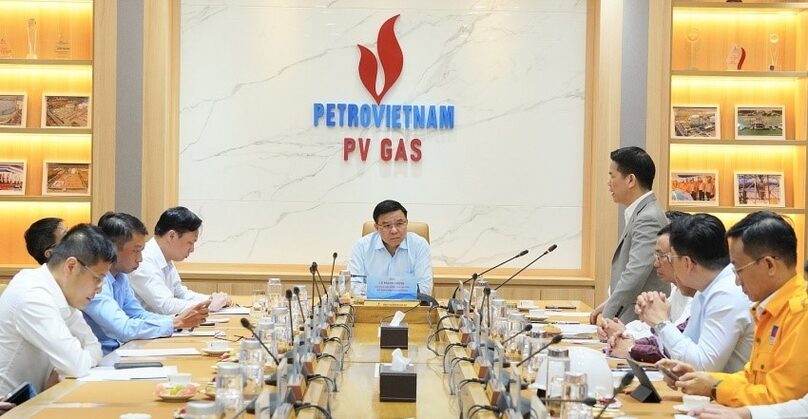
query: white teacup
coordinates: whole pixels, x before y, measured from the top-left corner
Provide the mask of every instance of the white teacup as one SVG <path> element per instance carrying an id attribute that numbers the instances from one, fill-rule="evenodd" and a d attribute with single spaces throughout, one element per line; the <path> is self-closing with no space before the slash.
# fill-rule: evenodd
<path id="1" fill-rule="evenodd" d="M 228 349 L 228 342 L 223 340 L 208 340 L 210 341 L 206 341 L 206 349 L 210 350 L 211 351 L 224 351 Z"/>
<path id="2" fill-rule="evenodd" d="M 167 379 L 168 377 L 168 383 L 173 386 L 180 385 L 185 385 L 190 383 L 192 378 L 192 374 L 188 373 L 178 373 L 174 374 L 168 374 Z"/>
<path id="3" fill-rule="evenodd" d="M 685 408 L 691 410 L 702 407 L 706 407 L 710 402 L 710 398 L 705 396 L 693 395 L 683 395 L 683 403 Z"/>

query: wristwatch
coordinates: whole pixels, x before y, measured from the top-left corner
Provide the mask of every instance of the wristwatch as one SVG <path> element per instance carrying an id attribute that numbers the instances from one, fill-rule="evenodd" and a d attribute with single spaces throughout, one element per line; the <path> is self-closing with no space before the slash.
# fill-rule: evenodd
<path id="1" fill-rule="evenodd" d="M 711 389 L 711 396 L 713 400 L 716 400 L 717 398 L 717 389 L 720 384 L 722 381 L 720 380 L 716 382 Z"/>
<path id="2" fill-rule="evenodd" d="M 654 326 L 654 328 L 657 333 L 661 332 L 663 328 L 667 326 L 667 325 L 671 323 L 668 321 L 661 321 Z"/>

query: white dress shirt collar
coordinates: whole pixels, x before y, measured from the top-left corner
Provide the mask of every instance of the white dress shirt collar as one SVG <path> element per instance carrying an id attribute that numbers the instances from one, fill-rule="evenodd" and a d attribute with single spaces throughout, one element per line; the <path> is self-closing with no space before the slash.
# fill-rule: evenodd
<path id="1" fill-rule="evenodd" d="M 624 221 L 627 226 L 632 216 L 633 215 L 639 204 L 644 198 L 654 193 L 650 190 L 639 197 L 628 206 L 624 211 Z"/>
<path id="2" fill-rule="evenodd" d="M 162 270 L 169 266 L 169 264 L 164 255 L 159 245 L 156 241 L 156 236 L 148 240 L 144 248 L 144 253 L 148 251 L 149 253 L 153 255 L 155 261 L 160 269 Z"/>

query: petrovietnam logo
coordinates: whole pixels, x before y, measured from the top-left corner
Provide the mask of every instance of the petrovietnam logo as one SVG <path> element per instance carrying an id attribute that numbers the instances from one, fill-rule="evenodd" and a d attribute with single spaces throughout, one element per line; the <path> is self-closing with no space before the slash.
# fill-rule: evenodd
<path id="1" fill-rule="evenodd" d="M 373 141 L 373 131 L 366 137 L 343 137 L 343 158 L 346 162 L 353 156 L 357 156 L 362 162 L 366 161 L 372 149 L 378 147 L 380 159 L 384 161 L 420 161 L 423 156 L 423 134 L 431 131 L 453 129 L 455 117 L 455 106 L 448 104 L 397 103 L 382 103 L 385 96 L 399 79 L 403 71 L 404 57 L 403 50 L 395 32 L 395 25 L 401 15 L 396 15 L 383 22 L 378 33 L 375 54 L 372 49 L 358 42 L 358 74 L 362 85 L 370 95 L 375 103 L 347 103 L 340 101 L 317 102 L 313 103 L 313 126 L 360 128 L 376 128 L 382 130 Z M 383 82 L 380 92 L 377 89 L 380 65 Z M 330 68 L 323 71 L 334 72 Z M 403 137 L 405 129 L 407 138 Z"/>
<path id="2" fill-rule="evenodd" d="M 370 49 L 361 44 L 357 45 L 360 51 L 360 58 L 358 68 L 359 76 L 364 86 L 374 99 L 376 103 L 380 105 L 384 96 L 398 79 L 403 67 L 403 53 L 394 31 L 394 25 L 400 15 L 396 15 L 386 21 L 381 27 L 378 34 L 377 48 L 378 52 L 378 60 L 381 64 L 384 76 L 384 85 L 380 93 L 376 92 L 378 68 L 377 58 Z"/>

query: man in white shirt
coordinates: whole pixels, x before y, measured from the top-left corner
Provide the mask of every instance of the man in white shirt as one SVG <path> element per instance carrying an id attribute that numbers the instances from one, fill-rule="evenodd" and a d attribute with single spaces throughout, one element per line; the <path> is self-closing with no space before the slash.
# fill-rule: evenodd
<path id="1" fill-rule="evenodd" d="M 0 394 L 6 394 L 22 383 L 29 382 L 38 393 L 45 389 L 54 371 L 60 376 L 79 377 L 85 374 L 103 358 L 101 346 L 79 311 L 87 305 L 101 288 L 106 274 L 116 259 L 115 249 L 97 227 L 87 224 L 79 224 L 71 229 L 56 247 L 47 263 L 35 269 L 24 269 L 14 276 L 5 292 L 0 297 Z"/>
<path id="2" fill-rule="evenodd" d="M 209 307 L 210 311 L 216 311 L 231 303 L 226 293 L 215 293 L 210 296 L 192 291 L 183 285 L 174 263 L 184 260 L 194 251 L 194 246 L 198 239 L 202 221 L 196 214 L 184 207 L 174 207 L 166 210 L 160 217 L 155 227 L 154 236 L 146 243 L 142 253 L 143 260 L 138 269 L 130 274 L 130 285 L 145 309 L 151 312 L 168 315 L 174 315 L 189 309 L 206 300 L 213 299 Z"/>
<path id="3" fill-rule="evenodd" d="M 654 328 L 658 341 L 664 348 L 670 358 L 695 365 L 697 369 L 732 373 L 743 369 L 752 350 L 754 326 L 749 310 L 751 303 L 740 287 L 735 284 L 735 274 L 729 262 L 729 252 L 723 223 L 711 214 L 697 214 L 675 220 L 671 225 L 670 241 L 672 251 L 666 256 L 673 266 L 674 274 L 681 283 L 697 291 L 691 306 L 691 317 L 683 333 L 672 324 L 669 314 L 669 305 L 665 296 L 658 293 L 645 293 L 638 297 L 635 309 L 640 319 Z"/>
<path id="4" fill-rule="evenodd" d="M 431 252 L 429 244 L 425 239 L 418 235 L 407 231 L 407 210 L 399 202 L 392 200 L 385 200 L 375 206 L 373 213 L 376 231 L 359 239 L 352 249 L 351 258 L 347 266 L 351 274 L 379 278 L 397 277 L 417 283 L 417 291 L 423 294 L 431 295 L 433 284 L 433 275 L 431 261 Z"/>

